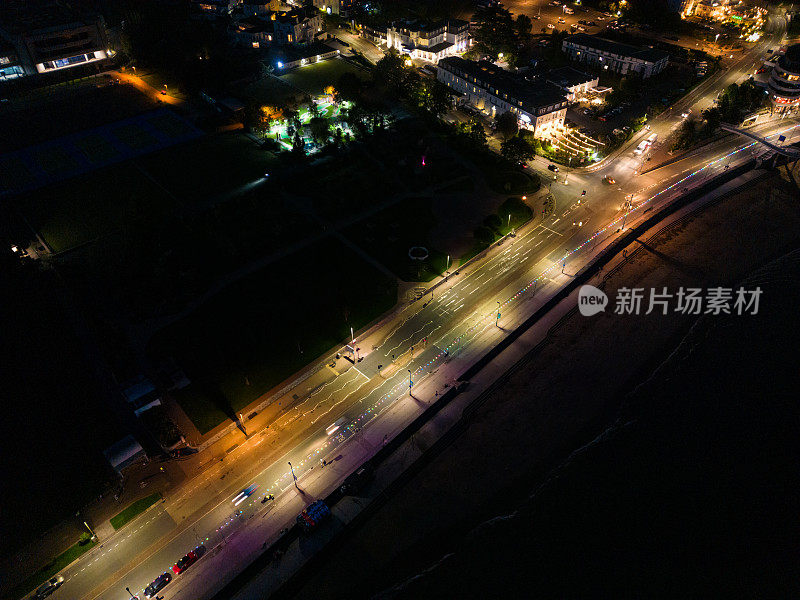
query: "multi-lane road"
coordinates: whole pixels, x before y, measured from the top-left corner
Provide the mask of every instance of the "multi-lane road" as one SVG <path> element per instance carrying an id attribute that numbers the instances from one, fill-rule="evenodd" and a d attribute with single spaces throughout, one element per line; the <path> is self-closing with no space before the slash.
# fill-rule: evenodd
<path id="1" fill-rule="evenodd" d="M 358 341 L 364 360 L 334 373 L 300 403 L 267 430 L 253 435 L 222 462 L 213 464 L 171 496 L 64 571 L 65 583 L 51 598 L 121 599 L 127 597 L 126 586 L 139 595 L 145 586 L 201 541 L 210 549 L 205 557 L 160 592 L 167 598 L 201 598 L 221 580 L 237 570 L 290 523 L 303 505 L 337 487 L 343 478 L 441 394 L 467 366 L 531 314 L 618 231 L 623 219 L 633 224 L 644 211 L 701 184 L 731 165 L 750 159 L 751 142 L 729 137 L 708 146 L 704 151 L 642 175 L 633 173 L 642 167 L 631 151 L 636 142 L 599 167 L 554 176 L 539 162 L 533 164 L 549 182 L 556 204 L 554 213 L 527 226 L 492 249 L 485 257 L 454 273 L 432 293 L 398 311 Z M 724 85 L 747 73 L 754 58 L 779 41 L 783 25 L 775 20 L 772 33 L 741 56 L 740 63 L 694 90 L 669 112 L 650 123 L 662 140 L 680 120 L 684 108 L 703 109 Z M 792 122 L 767 123 L 758 130 L 767 136 L 781 130 L 795 136 Z M 325 429 L 342 417 L 346 424 L 330 436 Z M 254 484 L 258 486 L 254 493 L 240 502 L 239 492 Z M 625 217 L 624 198 L 632 196 L 634 210 Z M 611 174 L 617 183 L 609 186 L 602 178 Z M 264 494 L 274 494 L 277 499 L 261 503 Z M 298 479 L 296 488 L 289 463 Z"/>

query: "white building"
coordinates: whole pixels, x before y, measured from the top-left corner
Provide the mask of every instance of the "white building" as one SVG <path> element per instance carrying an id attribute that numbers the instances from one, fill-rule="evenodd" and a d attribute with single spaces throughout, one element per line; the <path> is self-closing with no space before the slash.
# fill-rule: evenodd
<path id="1" fill-rule="evenodd" d="M 99 14 L 77 12 L 55 2 L 44 2 L 34 6 L 19 0 L 5 0 L 0 21 L 0 78 L 5 79 L 23 76 L 51 73 L 93 63 L 100 65 L 110 57 L 109 48 L 104 20 Z"/>
<path id="2" fill-rule="evenodd" d="M 562 44 L 562 49 L 572 61 L 599 66 L 622 75 L 634 72 L 646 78 L 661 72 L 667 65 L 669 57 L 668 53 L 660 50 L 648 48 L 640 48 L 585 34 L 578 34 L 566 37 Z"/>
<path id="3" fill-rule="evenodd" d="M 592 90 L 596 89 L 599 83 L 599 77 L 585 73 L 570 67 L 561 67 L 548 72 L 546 76 L 546 80 L 562 89 L 566 94 L 569 101 L 574 102 L 580 97 L 585 95 Z"/>
<path id="4" fill-rule="evenodd" d="M 444 57 L 464 52 L 471 44 L 468 22 L 455 19 L 449 19 L 445 21 L 430 23 L 418 21 L 403 21 L 393 23 L 386 28 L 386 42 L 388 47 L 397 49 L 401 54 L 408 54 L 412 58 L 417 58 L 435 63 Z"/>
<path id="5" fill-rule="evenodd" d="M 313 0 L 313 6 L 328 14 L 333 14 L 340 15 L 345 17 L 348 16 L 353 4 L 352 0 Z"/>
<path id="6" fill-rule="evenodd" d="M 507 112 L 511 112 L 517 115 L 521 127 L 532 130 L 536 138 L 557 137 L 563 131 L 568 102 L 564 92 L 554 84 L 544 81 L 529 81 L 520 76 L 502 69 L 489 61 L 471 61 L 456 57 L 446 57 L 437 63 L 437 79 L 458 94 L 463 96 L 469 103 L 492 117 Z"/>
<path id="7" fill-rule="evenodd" d="M 297 8 L 287 12 L 273 13 L 272 18 L 274 22 L 274 40 L 279 44 L 287 44 L 314 41 L 316 34 L 322 31 L 322 13 L 312 8 Z"/>

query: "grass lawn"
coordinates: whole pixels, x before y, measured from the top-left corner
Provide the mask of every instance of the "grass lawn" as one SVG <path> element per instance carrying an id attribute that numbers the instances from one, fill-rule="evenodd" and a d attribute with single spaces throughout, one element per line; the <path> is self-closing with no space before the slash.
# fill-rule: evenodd
<path id="1" fill-rule="evenodd" d="M 131 504 L 122 511 L 110 519 L 111 524 L 115 530 L 118 530 L 160 500 L 162 496 L 160 492 L 156 492 L 146 497 L 138 500 Z"/>
<path id="2" fill-rule="evenodd" d="M 155 138 L 137 124 L 133 123 L 128 123 L 113 128 L 112 133 L 115 137 L 130 148 L 136 151 L 145 150 L 159 144 Z"/>
<path id="3" fill-rule="evenodd" d="M 54 86 L 26 94 L 23 98 L 14 99 L 14 110 L 0 111 L 0 130 L 3 134 L 0 144 L 0 154 L 68 134 L 124 119 L 156 107 L 152 101 L 131 86 L 106 86 L 86 85 L 71 89 L 64 86 Z"/>
<path id="4" fill-rule="evenodd" d="M 341 59 L 333 59 L 300 67 L 280 77 L 284 81 L 312 95 L 320 95 L 328 84 L 335 86 L 342 74 L 350 72 L 364 79 L 369 78 L 369 72 Z"/>
<path id="5" fill-rule="evenodd" d="M 539 182 L 538 177 L 524 173 L 520 171 L 508 169 L 489 168 L 483 170 L 490 187 L 496 192 L 518 194 L 534 192 L 539 189 Z"/>
<path id="6" fill-rule="evenodd" d="M 75 140 L 74 144 L 86 157 L 92 163 L 99 163 L 101 164 L 107 160 L 116 158 L 119 154 L 116 148 L 103 136 L 96 134 L 90 134 Z"/>
<path id="7" fill-rule="evenodd" d="M 29 220 L 55 252 L 62 252 L 106 234 L 112 233 L 123 227 L 129 219 L 137 219 L 171 210 L 174 203 L 167 195 L 137 169 L 129 164 L 120 164 L 35 191 L 20 200 L 20 207 Z"/>
<path id="8" fill-rule="evenodd" d="M 485 239 L 476 235 L 472 246 L 469 251 L 460 257 L 461 264 L 471 259 L 502 237 L 529 221 L 534 215 L 532 209 L 518 197 L 510 197 L 500 205 L 496 213 L 484 220 L 484 224 L 480 228 L 487 232 Z"/>
<path id="9" fill-rule="evenodd" d="M 260 148 L 250 139 L 238 133 L 223 133 L 203 137 L 185 144 L 168 148 L 139 159 L 138 163 L 157 181 L 181 200 L 191 202 L 196 198 L 207 199 L 260 179 L 275 163 L 274 156 Z"/>
<path id="10" fill-rule="evenodd" d="M 282 259 L 232 285 L 205 304 L 194 314 L 161 331 L 150 342 L 149 353 L 156 359 L 172 355 L 184 369 L 193 384 L 175 393 L 177 400 L 198 429 L 206 433 L 321 355 L 343 342 L 352 327 L 357 330 L 392 307 L 396 301 L 396 283 L 365 262 L 353 251 L 335 239 L 326 239 Z"/>
<path id="11" fill-rule="evenodd" d="M 47 565 L 34 573 L 13 588 L 11 593 L 13 597 L 18 598 L 22 597 L 52 577 L 70 564 L 90 549 L 95 546 L 96 542 L 89 541 L 83 545 L 76 543 L 54 559 Z"/>
<path id="12" fill-rule="evenodd" d="M 292 101 L 292 99 L 300 100 L 301 94 L 296 90 L 286 83 L 275 77 L 265 77 L 249 85 L 238 93 L 246 99 L 271 105 L 280 105 Z"/>
<path id="13" fill-rule="evenodd" d="M 427 235 L 437 222 L 431 210 L 432 199 L 423 197 L 404 200 L 348 228 L 343 233 L 382 263 L 404 281 L 429 281 L 444 272 L 446 265 L 446 256 L 432 245 Z M 427 248 L 430 257 L 424 262 L 410 260 L 408 255 L 409 248 L 419 246 Z"/>
<path id="14" fill-rule="evenodd" d="M 36 160 L 45 171 L 52 175 L 57 175 L 61 173 L 72 171 L 76 166 L 76 160 L 65 148 L 57 145 L 39 149 L 35 154 Z"/>

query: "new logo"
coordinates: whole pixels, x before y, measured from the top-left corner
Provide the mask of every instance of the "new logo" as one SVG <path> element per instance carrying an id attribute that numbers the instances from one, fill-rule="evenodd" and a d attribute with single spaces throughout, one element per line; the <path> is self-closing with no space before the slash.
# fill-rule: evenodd
<path id="1" fill-rule="evenodd" d="M 603 311 L 608 304 L 608 297 L 603 291 L 591 285 L 584 285 L 579 289 L 578 302 L 578 306 L 580 313 L 584 316 L 592 316 Z"/>

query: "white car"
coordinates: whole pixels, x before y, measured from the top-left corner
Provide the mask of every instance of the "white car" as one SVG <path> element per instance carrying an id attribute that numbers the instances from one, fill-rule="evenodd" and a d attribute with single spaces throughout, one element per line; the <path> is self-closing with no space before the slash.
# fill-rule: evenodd
<path id="1" fill-rule="evenodd" d="M 681 114 L 681 117 L 685 119 L 689 117 L 692 111 L 689 109 Z"/>
<path id="2" fill-rule="evenodd" d="M 555 27 L 552 23 L 548 23 L 547 26 L 548 29 L 554 29 Z"/>
<path id="3" fill-rule="evenodd" d="M 57 576 L 44 583 L 44 584 L 37 589 L 33 596 L 34 599 L 42 599 L 47 597 L 54 593 L 64 582 L 64 576 Z"/>

